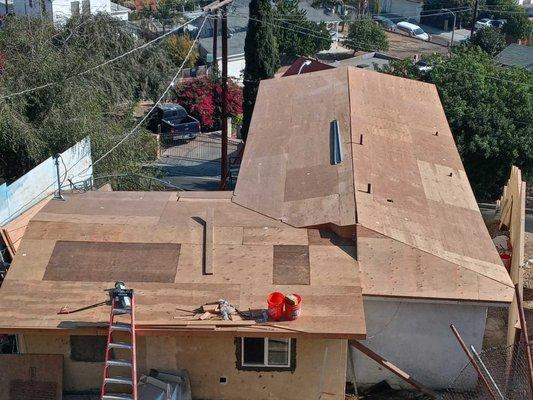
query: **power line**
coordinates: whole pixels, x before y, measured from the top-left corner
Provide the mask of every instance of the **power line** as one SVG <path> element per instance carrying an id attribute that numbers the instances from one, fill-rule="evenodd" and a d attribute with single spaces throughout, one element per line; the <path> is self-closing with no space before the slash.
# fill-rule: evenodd
<path id="1" fill-rule="evenodd" d="M 170 83 L 153 107 L 146 113 L 139 123 L 108 151 L 87 167 L 79 172 L 78 175 L 81 175 L 91 168 L 97 163 L 106 157 L 117 148 L 126 140 L 135 133 L 153 111 L 157 107 L 168 92 L 174 85 L 184 67 L 184 66 L 196 44 L 199 38 L 201 32 L 208 18 L 204 18 L 204 20 L 198 31 L 197 35 L 192 43 L 186 56 Z M 14 212 L 12 214 L 18 213 L 24 210 L 48 190 L 56 184 L 56 182 L 52 182 L 52 183 Z M 72 170 L 75 166 L 79 164 L 83 158 L 81 156 L 71 167 L 65 170 L 64 175 L 66 177 L 68 172 Z M 9 221 L 9 218 L 1 222 L 0 225 L 1 225 Z"/>
<path id="2" fill-rule="evenodd" d="M 451 70 L 460 72 L 472 75 L 477 76 L 481 75 L 487 78 L 496 80 L 512 84 L 525 86 L 526 87 L 532 87 L 533 85 L 516 81 L 508 80 L 481 73 L 476 73 L 468 71 L 461 69 L 452 68 L 448 65 L 445 67 Z M 268 22 L 266 23 L 280 28 L 289 30 L 300 34 L 318 38 L 323 39 L 327 37 L 324 35 L 315 35 L 308 32 L 304 32 L 299 30 L 289 28 L 285 26 Z M 232 15 L 257 21 L 257 22 L 264 23 L 264 21 L 246 16 L 237 13 L 233 13 Z M 345 40 L 345 42 L 352 42 L 350 43 L 366 46 L 370 43 L 366 42 L 363 42 L 352 40 Z M 370 49 L 369 51 L 374 51 L 379 52 L 379 49 Z M 438 67 L 438 65 L 427 63 L 433 67 Z"/>
<path id="3" fill-rule="evenodd" d="M 109 150 L 103 155 L 91 164 L 86 170 L 90 168 L 99 162 L 106 157 L 118 147 L 126 140 L 137 131 L 146 120 L 152 113 L 155 109 L 161 102 L 168 92 L 175 84 L 180 74 L 192 52 L 207 20 L 205 17 L 197 33 L 197 34 L 191 45 L 187 54 L 175 75 L 163 93 L 157 101 L 131 131 L 127 134 Z M 82 171 L 82 173 L 86 171 Z"/>
<path id="4" fill-rule="evenodd" d="M 51 82 L 17 92 L 2 96 L 0 96 L 0 100 L 12 98 L 21 95 L 44 89 L 70 80 L 73 78 L 85 75 L 95 70 L 119 60 L 133 53 L 149 46 L 172 34 L 202 16 L 200 15 L 173 29 L 166 33 L 152 40 L 130 50 L 122 54 L 83 71 L 58 81 Z"/>

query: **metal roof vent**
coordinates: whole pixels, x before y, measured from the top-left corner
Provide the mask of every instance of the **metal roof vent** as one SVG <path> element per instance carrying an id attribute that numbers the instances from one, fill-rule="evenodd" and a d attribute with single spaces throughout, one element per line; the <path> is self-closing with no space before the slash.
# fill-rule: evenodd
<path id="1" fill-rule="evenodd" d="M 338 120 L 333 120 L 330 124 L 330 161 L 332 165 L 336 165 L 340 164 L 343 160 L 342 142 L 341 141 L 340 128 Z"/>

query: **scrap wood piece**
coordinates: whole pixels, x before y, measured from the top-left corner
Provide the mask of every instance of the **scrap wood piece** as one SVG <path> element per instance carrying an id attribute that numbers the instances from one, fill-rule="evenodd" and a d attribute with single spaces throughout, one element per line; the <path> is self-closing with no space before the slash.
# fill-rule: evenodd
<path id="1" fill-rule="evenodd" d="M 356 340 L 349 340 L 349 345 L 353 346 L 376 362 L 390 371 L 403 380 L 408 383 L 416 389 L 432 398 L 432 399 L 436 399 L 437 397 L 436 393 L 429 389 L 424 386 L 420 383 L 414 379 L 407 373 L 401 369 L 391 362 L 385 359 L 358 341 Z"/>
<path id="2" fill-rule="evenodd" d="M 209 207 L 206 213 L 204 241 L 204 275 L 213 275 L 213 256 L 214 234 L 214 208 Z"/>
<path id="3" fill-rule="evenodd" d="M 7 230 L 3 228 L 0 228 L 0 237 L 6 248 L 11 260 L 14 258 L 16 251 L 14 246 L 10 238 L 9 234 Z"/>

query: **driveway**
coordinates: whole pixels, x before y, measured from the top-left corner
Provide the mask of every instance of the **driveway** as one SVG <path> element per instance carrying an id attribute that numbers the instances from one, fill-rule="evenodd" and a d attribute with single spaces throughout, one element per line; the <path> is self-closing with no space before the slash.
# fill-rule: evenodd
<path id="1" fill-rule="evenodd" d="M 165 175 L 165 180 L 185 190 L 217 190 L 219 185 L 220 179 L 221 138 L 219 133 L 207 133 L 199 135 L 195 140 L 189 141 L 185 143 L 179 143 L 161 147 L 161 154 L 154 164 L 154 166 L 160 169 Z M 235 156 L 237 152 L 237 148 L 240 141 L 233 139 L 228 139 L 228 153 L 230 157 Z"/>
<path id="2" fill-rule="evenodd" d="M 452 37 L 452 31 L 445 31 L 431 26 L 420 24 L 420 27 L 427 33 L 431 35 L 431 40 L 438 43 L 445 44 L 451 43 Z M 454 33 L 454 44 L 457 45 L 466 40 L 470 37 L 470 30 L 466 29 L 456 29 Z"/>

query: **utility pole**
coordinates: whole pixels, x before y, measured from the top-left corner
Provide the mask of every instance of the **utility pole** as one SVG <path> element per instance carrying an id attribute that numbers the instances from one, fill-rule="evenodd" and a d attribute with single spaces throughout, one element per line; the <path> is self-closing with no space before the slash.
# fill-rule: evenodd
<path id="1" fill-rule="evenodd" d="M 220 190 L 227 190 L 227 181 L 229 173 L 228 168 L 228 139 L 227 106 L 228 62 L 228 35 L 227 12 L 227 8 L 225 5 L 222 9 L 222 110 L 221 121 L 222 127 L 221 150 L 221 175 Z"/>
<path id="2" fill-rule="evenodd" d="M 475 23 L 477 19 L 478 9 L 478 0 L 475 0 L 474 14 L 472 19 L 471 28 L 470 37 L 471 39 L 474 33 Z"/>
<path id="3" fill-rule="evenodd" d="M 8 4 L 8 0 L 5 0 L 5 15 L 7 16 L 9 11 Z"/>
<path id="4" fill-rule="evenodd" d="M 216 0 L 203 8 L 203 11 L 210 13 L 217 12 L 221 8 L 222 30 L 221 34 L 222 38 L 222 74 L 221 78 L 222 88 L 222 105 L 221 126 L 222 130 L 221 145 L 221 178 L 219 188 L 221 190 L 227 190 L 227 180 L 229 175 L 228 166 L 228 126 L 227 121 L 228 109 L 227 104 L 228 62 L 228 36 L 227 13 L 227 5 L 231 3 L 234 0 Z"/>
<path id="5" fill-rule="evenodd" d="M 213 61 L 212 68 L 218 68 L 217 55 L 217 48 L 218 42 L 217 44 L 218 34 L 218 11 L 215 11 L 214 14 L 215 18 L 213 22 L 214 22 L 213 29 L 213 46 L 212 53 Z"/>

